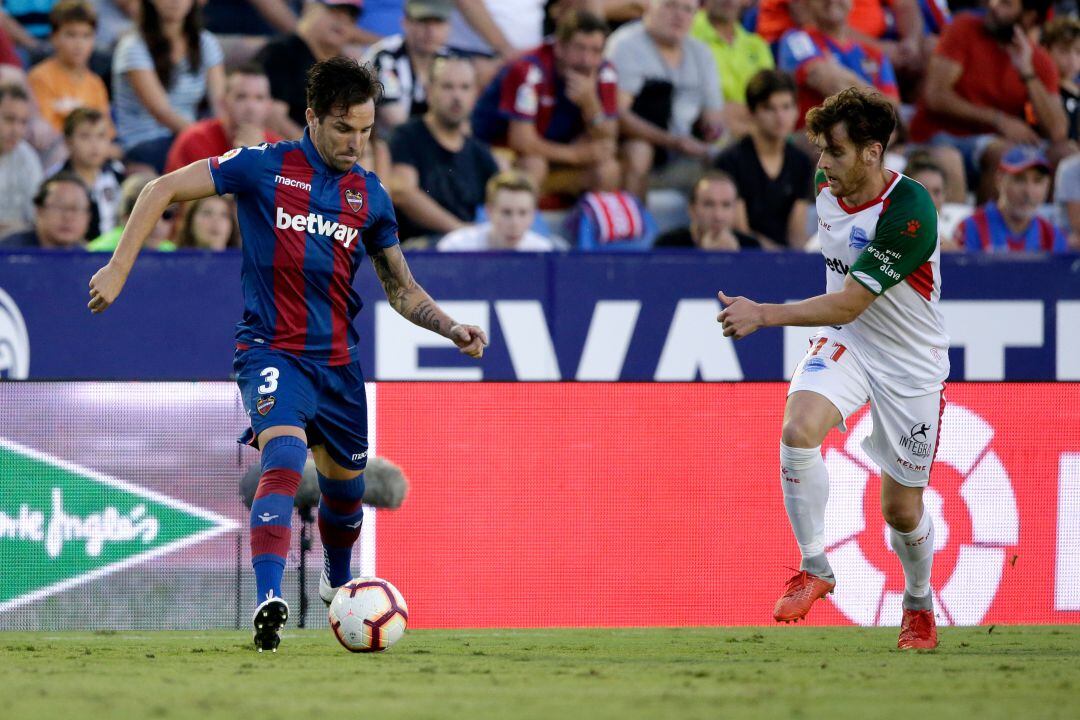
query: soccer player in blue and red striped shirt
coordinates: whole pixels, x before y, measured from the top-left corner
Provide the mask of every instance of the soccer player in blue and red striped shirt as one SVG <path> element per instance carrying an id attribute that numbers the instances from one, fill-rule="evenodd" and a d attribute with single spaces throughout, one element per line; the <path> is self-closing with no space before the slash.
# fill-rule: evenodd
<path id="1" fill-rule="evenodd" d="M 276 650 L 289 608 L 281 596 L 281 580 L 290 543 L 293 501 L 310 446 L 314 456 L 322 495 L 318 519 L 325 559 L 319 594 L 326 603 L 350 577 L 351 549 L 360 533 L 367 449 L 367 416 L 364 380 L 357 356 L 358 333 L 351 322 L 363 304 L 351 284 L 360 261 L 368 254 L 392 307 L 413 323 L 449 338 L 467 355 L 480 359 L 488 340 L 482 329 L 453 321 L 412 277 L 398 244 L 397 225 L 390 199 L 377 177 L 357 164 L 371 133 L 381 86 L 370 67 L 340 57 L 317 63 L 307 75 L 307 126 L 302 140 L 235 149 L 219 157 L 200 161 L 150 182 L 138 200 L 111 261 L 91 278 L 89 310 L 99 314 L 116 301 L 144 241 L 168 205 L 218 194 L 236 194 L 243 245 L 242 282 L 246 308 L 237 326 L 234 368 L 251 426 L 243 440 L 261 449 L 263 470 L 251 511 L 251 551 L 258 595 L 254 640 L 259 651 Z"/>

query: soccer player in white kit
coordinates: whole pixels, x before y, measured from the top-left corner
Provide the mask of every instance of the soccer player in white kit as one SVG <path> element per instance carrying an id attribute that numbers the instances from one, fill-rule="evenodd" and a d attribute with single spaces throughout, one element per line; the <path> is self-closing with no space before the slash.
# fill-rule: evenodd
<path id="1" fill-rule="evenodd" d="M 892 105 L 876 91 L 852 88 L 832 96 L 806 114 L 807 134 L 821 151 L 816 180 L 819 234 L 826 267 L 826 294 L 781 306 L 718 293 L 725 308 L 718 317 L 725 335 L 739 339 L 764 326 L 820 326 L 790 384 L 780 444 L 781 483 L 787 513 L 802 555 L 800 571 L 789 581 L 773 612 L 776 621 L 791 622 L 804 618 L 814 601 L 832 591 L 836 582 L 824 547 L 824 518 L 829 486 L 820 447 L 828 432 L 869 401 L 874 429 L 861 447 L 882 471 L 882 513 L 890 528 L 890 539 L 904 569 L 903 619 L 898 648 L 935 648 L 937 639 L 930 582 L 935 530 L 921 500 L 936 450 L 944 401 L 944 381 L 949 372 L 948 343 L 938 305 L 940 295 L 939 246 L 934 205 L 926 189 L 910 178 L 884 168 L 883 158 L 897 119 Z"/>

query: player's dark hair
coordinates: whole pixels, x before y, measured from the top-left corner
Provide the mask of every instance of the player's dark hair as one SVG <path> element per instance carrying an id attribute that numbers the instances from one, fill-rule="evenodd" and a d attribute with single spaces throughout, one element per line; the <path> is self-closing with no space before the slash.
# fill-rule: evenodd
<path id="1" fill-rule="evenodd" d="M 65 138 L 71 138 L 80 126 L 86 124 L 95 124 L 101 121 L 104 117 L 102 112 L 93 108 L 80 107 L 73 110 L 65 116 L 63 124 L 63 133 Z"/>
<path id="2" fill-rule="evenodd" d="M 699 192 L 706 184 L 724 182 L 731 184 L 736 193 L 736 198 L 740 195 L 737 182 L 729 173 L 721 170 L 710 170 L 700 177 L 695 183 L 691 191 L 690 204 L 692 205 L 697 202 Z"/>
<path id="3" fill-rule="evenodd" d="M 72 171 L 64 170 L 55 174 L 47 179 L 41 184 L 33 198 L 33 202 L 34 206 L 39 208 L 43 206 L 46 199 L 52 186 L 64 182 L 75 184 L 81 188 L 86 194 L 88 201 L 92 202 L 92 198 L 88 188 L 79 175 Z"/>
<path id="4" fill-rule="evenodd" d="M 349 108 L 371 101 L 378 103 L 383 93 L 383 87 L 371 65 L 367 63 L 359 63 L 353 59 L 339 56 L 315 64 L 307 73 L 306 97 L 308 107 L 312 109 L 318 118 L 323 118 L 336 108 L 342 108 L 344 113 Z"/>
<path id="5" fill-rule="evenodd" d="M 746 103 L 749 110 L 752 114 L 758 106 L 768 101 L 774 94 L 787 93 L 791 95 L 793 100 L 796 96 L 796 86 L 792 77 L 786 73 L 779 71 L 768 69 L 759 71 L 751 77 L 746 86 Z"/>
<path id="6" fill-rule="evenodd" d="M 26 88 L 19 84 L 10 82 L 0 84 L 0 103 L 9 97 L 18 100 L 26 102 L 30 102 L 30 97 Z"/>
<path id="7" fill-rule="evenodd" d="M 153 61 L 155 73 L 164 88 L 168 90 L 172 86 L 174 70 L 172 59 L 172 42 L 164 33 L 160 17 L 152 0 L 142 0 L 138 26 L 140 35 L 145 43 Z M 182 30 L 187 46 L 187 59 L 191 72 L 200 72 L 202 68 L 201 43 L 201 34 L 203 27 L 200 6 L 196 1 L 183 20 Z"/>
<path id="8" fill-rule="evenodd" d="M 98 21 L 96 12 L 92 4 L 86 0 L 62 0 L 54 6 L 49 14 L 49 20 L 52 33 L 58 32 L 65 24 L 86 23 L 96 30 Z"/>
<path id="9" fill-rule="evenodd" d="M 1080 18 L 1068 16 L 1056 18 L 1045 26 L 1042 32 L 1041 42 L 1044 47 L 1049 48 L 1061 46 L 1070 46 L 1080 38 Z"/>
<path id="10" fill-rule="evenodd" d="M 853 144 L 859 151 L 873 143 L 881 143 L 883 156 L 891 136 L 897 125 L 897 116 L 892 104 L 880 93 L 874 90 L 851 87 L 827 98 L 822 104 L 811 109 L 806 116 L 807 135 L 812 139 L 828 139 L 833 128 L 842 122 Z"/>
<path id="11" fill-rule="evenodd" d="M 601 33 L 606 37 L 609 33 L 609 26 L 603 18 L 591 12 L 583 10 L 575 10 L 562 16 L 559 20 L 555 30 L 555 37 L 559 42 L 564 44 L 568 42 L 577 34 L 586 34 Z"/>

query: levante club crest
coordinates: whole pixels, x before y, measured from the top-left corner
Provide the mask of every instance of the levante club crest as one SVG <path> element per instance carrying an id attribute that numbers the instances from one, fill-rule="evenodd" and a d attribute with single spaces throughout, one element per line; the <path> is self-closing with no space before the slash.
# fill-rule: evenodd
<path id="1" fill-rule="evenodd" d="M 344 196 L 349 206 L 354 213 L 359 211 L 363 206 L 363 198 L 360 192 L 350 189 L 345 189 Z"/>

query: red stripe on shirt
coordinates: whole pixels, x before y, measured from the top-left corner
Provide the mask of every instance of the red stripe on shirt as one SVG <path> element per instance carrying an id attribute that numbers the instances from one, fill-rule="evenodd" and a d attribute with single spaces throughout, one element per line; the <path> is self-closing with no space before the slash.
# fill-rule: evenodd
<path id="1" fill-rule="evenodd" d="M 620 205 L 628 220 L 628 224 L 629 228 L 626 237 L 632 239 L 641 236 L 643 233 L 641 228 L 639 227 L 638 218 L 631 205 L 627 200 L 623 193 L 619 192 L 614 194 L 615 199 Z"/>
<path id="2" fill-rule="evenodd" d="M 988 219 L 987 215 L 983 212 L 976 212 L 972 217 L 981 246 L 984 251 L 991 250 L 991 236 Z"/>
<path id="3" fill-rule="evenodd" d="M 905 278 L 910 286 L 921 296 L 929 302 L 931 299 L 934 283 L 933 276 L 933 270 L 930 262 L 926 262 Z"/>
<path id="4" fill-rule="evenodd" d="M 331 351 L 329 361 L 330 366 L 348 364 L 352 360 L 349 350 L 349 330 L 348 297 L 356 254 L 363 245 L 362 231 L 365 226 L 370 210 L 370 197 L 367 191 L 366 178 L 356 173 L 349 173 L 339 182 L 338 195 L 340 206 L 338 222 L 361 231 L 347 249 L 341 242 L 334 242 L 333 257 L 333 269 L 329 287 L 331 322 Z M 355 212 L 345 198 L 346 189 L 359 192 L 364 203 Z"/>
<path id="5" fill-rule="evenodd" d="M 1055 233 L 1052 224 L 1041 217 L 1036 218 L 1039 226 L 1040 238 L 1040 245 L 1042 250 L 1048 252 L 1052 252 L 1054 248 Z"/>
<path id="6" fill-rule="evenodd" d="M 295 230 L 291 226 L 283 229 L 277 227 L 277 215 L 279 207 L 291 216 L 309 214 L 311 198 L 310 192 L 300 188 L 279 184 L 275 193 L 274 225 L 276 238 L 273 259 L 273 280 L 272 289 L 276 320 L 271 348 L 303 353 L 306 344 L 308 312 L 305 290 L 306 286 L 304 271 L 307 233 Z M 298 148 L 285 153 L 282 163 L 281 175 L 310 185 L 314 171 L 307 160 L 302 149 Z"/>
<path id="7" fill-rule="evenodd" d="M 601 233 L 601 239 L 605 242 L 609 242 L 616 239 L 616 230 L 614 221 L 603 195 L 598 193 L 594 194 L 595 202 L 595 207 L 599 208 L 602 214 Z"/>

